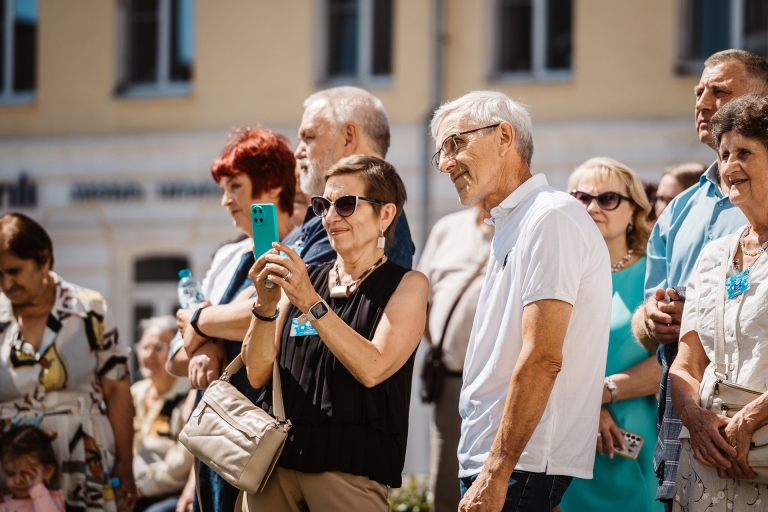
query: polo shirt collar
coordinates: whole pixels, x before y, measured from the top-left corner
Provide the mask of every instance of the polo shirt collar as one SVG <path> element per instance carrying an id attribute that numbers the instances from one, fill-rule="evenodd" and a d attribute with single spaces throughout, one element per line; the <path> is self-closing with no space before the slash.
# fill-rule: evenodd
<path id="1" fill-rule="evenodd" d="M 532 192 L 540 187 L 547 186 L 548 182 L 544 174 L 536 174 L 523 183 L 501 202 L 498 206 L 491 209 L 490 211 L 492 218 L 487 220 L 499 219 L 505 216 L 519 204 L 527 196 Z"/>

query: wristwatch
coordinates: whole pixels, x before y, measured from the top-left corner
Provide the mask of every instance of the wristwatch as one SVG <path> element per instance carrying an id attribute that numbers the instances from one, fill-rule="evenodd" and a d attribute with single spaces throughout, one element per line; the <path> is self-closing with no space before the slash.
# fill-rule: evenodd
<path id="1" fill-rule="evenodd" d="M 308 311 L 301 316 L 304 318 L 304 323 L 307 321 L 316 321 L 321 319 L 331 310 L 327 304 L 323 299 L 310 307 Z"/>
<path id="2" fill-rule="evenodd" d="M 611 403 L 615 403 L 617 400 L 617 387 L 611 376 L 607 376 L 604 380 L 604 385 L 610 393 L 611 397 Z"/>

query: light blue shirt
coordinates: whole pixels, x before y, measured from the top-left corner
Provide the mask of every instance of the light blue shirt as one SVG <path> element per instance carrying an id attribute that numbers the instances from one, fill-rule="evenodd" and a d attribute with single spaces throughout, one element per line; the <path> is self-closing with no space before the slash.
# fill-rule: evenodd
<path id="1" fill-rule="evenodd" d="M 662 213 L 652 231 L 647 248 L 647 264 L 645 282 L 645 294 L 646 298 L 654 294 L 656 289 L 678 286 L 686 286 L 702 248 L 711 241 L 732 233 L 747 223 L 746 217 L 720 190 L 717 162 L 714 162 L 701 177 L 699 182 L 676 197 Z"/>

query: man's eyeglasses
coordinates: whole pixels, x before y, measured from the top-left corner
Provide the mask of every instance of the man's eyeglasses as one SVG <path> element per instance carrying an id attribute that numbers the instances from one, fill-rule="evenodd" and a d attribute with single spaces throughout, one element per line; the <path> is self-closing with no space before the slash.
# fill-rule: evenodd
<path id="1" fill-rule="evenodd" d="M 340 217 L 348 217 L 355 213 L 358 205 L 359 201 L 365 201 L 370 203 L 383 205 L 387 203 L 382 201 L 366 198 L 361 196 L 347 195 L 338 198 L 336 201 L 331 201 L 321 196 L 313 196 L 311 201 L 312 209 L 316 216 L 321 217 L 326 217 L 332 205 Z"/>
<path id="2" fill-rule="evenodd" d="M 497 127 L 502 123 L 498 123 L 449 135 L 444 139 L 439 149 L 433 154 L 431 161 L 432 165 L 439 170 L 439 167 L 441 159 L 441 152 L 448 158 L 454 157 L 458 150 L 458 141 L 456 141 L 456 137 L 469 134 L 483 130 Z"/>
<path id="3" fill-rule="evenodd" d="M 617 192 L 604 192 L 595 196 L 593 196 L 585 192 L 573 189 L 570 194 L 576 199 L 583 204 L 585 208 L 591 204 L 592 200 L 596 200 L 597 204 L 602 210 L 609 211 L 617 209 L 621 203 L 622 200 L 632 201 L 632 199 L 622 195 Z"/>

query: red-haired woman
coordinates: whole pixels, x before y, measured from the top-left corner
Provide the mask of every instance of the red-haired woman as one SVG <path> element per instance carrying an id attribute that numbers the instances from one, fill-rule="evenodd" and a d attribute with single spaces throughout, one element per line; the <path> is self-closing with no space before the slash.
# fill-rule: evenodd
<path id="1" fill-rule="evenodd" d="M 277 211 L 279 238 L 284 238 L 294 227 L 291 220 L 296 185 L 294 156 L 287 138 L 264 128 L 246 128 L 231 132 L 222 154 L 213 164 L 211 170 L 212 176 L 222 189 L 221 204 L 233 219 L 233 225 L 244 233 L 245 239 L 225 245 L 218 250 L 202 283 L 203 291 L 210 305 L 226 304 L 235 300 L 240 295 L 249 296 L 252 292 L 248 271 L 254 263 L 250 208 L 252 203 L 274 203 Z M 241 340 L 223 342 L 207 339 L 189 355 L 182 346 L 182 340 L 178 338 L 172 345 L 168 368 L 176 375 L 188 375 L 193 385 L 199 389 L 205 389 L 209 383 L 220 375 L 225 365 L 240 352 Z M 202 508 L 206 512 L 233 511 L 238 491 L 205 466 L 201 464 L 200 483 L 204 502 Z M 198 310 L 179 310 L 177 316 L 182 332 L 191 331 L 201 316 L 207 315 L 206 321 L 218 321 L 216 308 L 202 308 Z M 248 397 L 255 393 L 248 382 L 245 372 L 238 372 L 230 382 Z"/>

